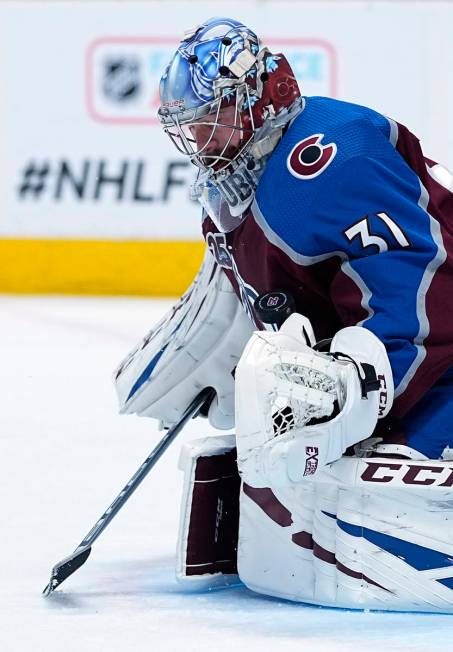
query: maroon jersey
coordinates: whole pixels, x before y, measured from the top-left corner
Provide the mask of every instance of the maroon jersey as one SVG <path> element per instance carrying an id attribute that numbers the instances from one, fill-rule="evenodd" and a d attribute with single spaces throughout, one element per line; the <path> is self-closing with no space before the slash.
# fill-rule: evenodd
<path id="1" fill-rule="evenodd" d="M 252 307 L 258 294 L 281 289 L 294 295 L 297 310 L 311 320 L 317 340 L 332 337 L 342 326 L 361 325 L 371 330 L 386 346 L 396 386 L 393 414 L 404 415 L 453 364 L 453 193 L 438 179 L 435 163 L 424 157 L 418 141 L 406 128 L 369 109 L 324 98 L 306 98 L 306 106 L 289 128 L 268 161 L 257 187 L 254 201 L 240 225 L 228 233 L 221 233 L 207 215 L 203 221 L 203 231 L 207 244 L 230 280 L 250 317 L 261 328 Z"/>

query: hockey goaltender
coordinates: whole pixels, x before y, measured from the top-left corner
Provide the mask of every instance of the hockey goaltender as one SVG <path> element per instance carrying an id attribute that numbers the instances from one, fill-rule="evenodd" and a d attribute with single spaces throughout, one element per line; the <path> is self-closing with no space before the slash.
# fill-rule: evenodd
<path id="1" fill-rule="evenodd" d="M 214 18 L 186 32 L 161 80 L 159 120 L 176 147 L 199 169 L 191 194 L 202 203 L 202 229 L 208 247 L 202 267 L 188 291 L 120 366 L 115 378 L 122 412 L 158 418 L 166 428 L 177 423 L 187 406 L 206 386 L 215 389 L 215 397 L 205 411 L 212 425 L 223 430 L 234 428 L 236 433 L 201 439 L 183 449 L 180 463 L 185 475 L 177 565 L 177 578 L 190 586 L 209 587 L 241 580 L 254 591 L 287 599 L 338 607 L 453 613 L 453 399 L 453 179 L 447 170 L 424 155 L 418 140 L 405 126 L 368 108 L 327 98 L 302 96 L 286 57 L 265 48 L 253 31 L 234 19 Z"/>

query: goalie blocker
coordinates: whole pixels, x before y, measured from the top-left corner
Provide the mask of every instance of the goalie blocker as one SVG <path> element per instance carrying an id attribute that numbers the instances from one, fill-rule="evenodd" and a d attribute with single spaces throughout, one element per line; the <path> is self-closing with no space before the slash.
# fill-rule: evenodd
<path id="1" fill-rule="evenodd" d="M 251 589 L 262 594 L 319 605 L 348 608 L 453 613 L 453 462 L 419 461 L 404 459 L 344 457 L 322 469 L 317 475 L 287 487 L 255 487 L 240 481 L 236 463 L 235 436 L 230 435 L 197 440 L 184 447 L 179 464 L 185 472 L 177 560 L 177 578 L 187 588 L 208 588 L 242 581 Z"/>

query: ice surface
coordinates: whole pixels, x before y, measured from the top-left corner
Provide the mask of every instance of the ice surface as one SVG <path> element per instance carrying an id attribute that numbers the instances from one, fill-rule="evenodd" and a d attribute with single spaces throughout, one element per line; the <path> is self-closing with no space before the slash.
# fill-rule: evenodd
<path id="1" fill-rule="evenodd" d="M 181 478 L 175 466 L 180 445 L 177 441 L 93 547 L 92 557 L 47 600 L 40 595 L 48 581 L 52 564 L 71 553 L 152 448 L 158 435 L 153 421 L 117 414 L 110 372 L 169 305 L 167 300 L 0 297 L 0 491 L 2 526 L 0 565 L 0 651 L 5 652 L 177 651 L 218 652 L 293 651 L 324 652 L 395 650 L 425 651 L 449 648 L 453 639 L 453 616 L 350 612 L 309 607 L 258 596 L 242 586 L 205 593 L 183 594 L 174 579 L 174 555 Z M 188 425 L 180 441 L 210 433 L 205 421 L 197 420 Z"/>

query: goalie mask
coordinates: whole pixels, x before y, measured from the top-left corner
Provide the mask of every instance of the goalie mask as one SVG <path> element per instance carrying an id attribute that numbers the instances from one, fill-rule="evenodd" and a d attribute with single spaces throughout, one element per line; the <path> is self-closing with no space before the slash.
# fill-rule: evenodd
<path id="1" fill-rule="evenodd" d="M 200 169 L 192 194 L 198 199 L 221 230 L 231 230 L 243 213 L 250 203 L 265 159 L 273 150 L 281 136 L 283 127 L 301 108 L 300 92 L 294 75 L 285 57 L 281 54 L 274 55 L 262 46 L 256 34 L 239 22 L 226 18 L 214 18 L 186 33 L 161 80 L 160 87 L 161 104 L 158 114 L 162 126 L 180 152 L 188 157 Z M 235 183 L 227 182 L 235 174 Z"/>

